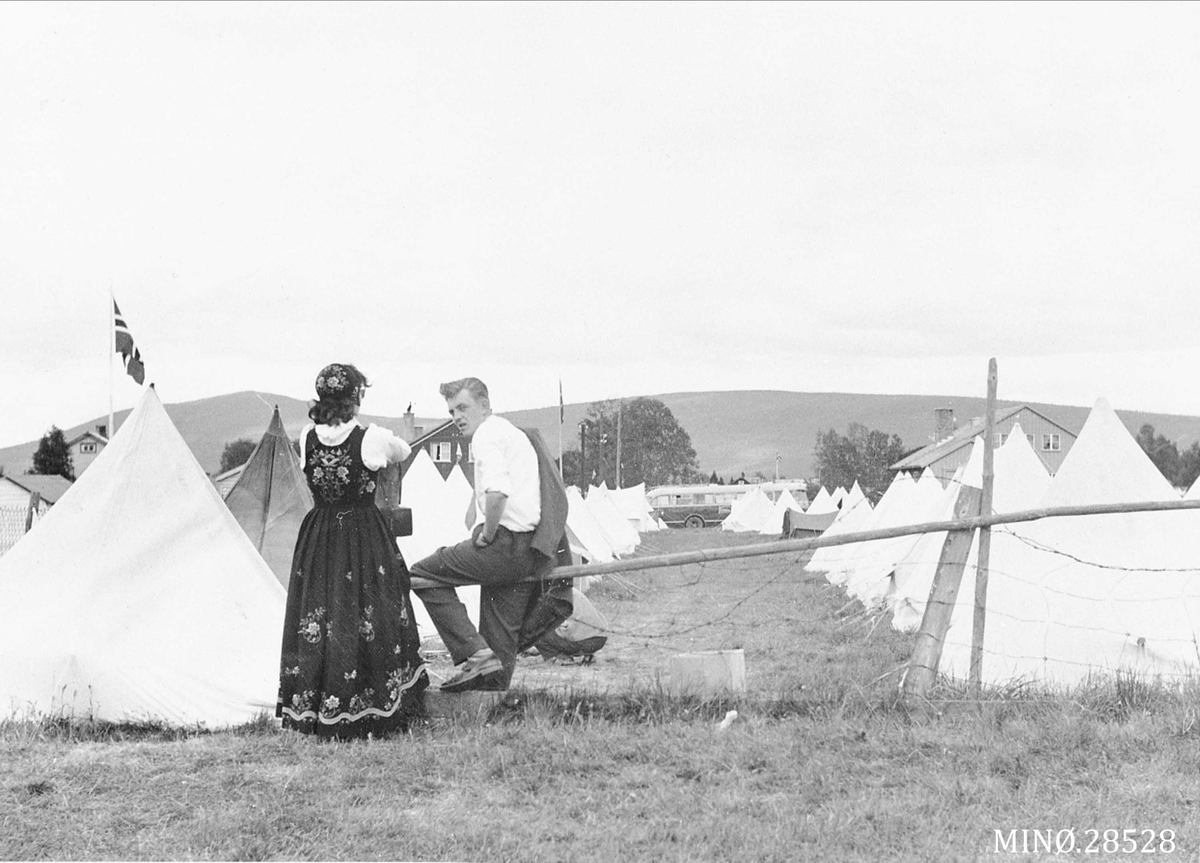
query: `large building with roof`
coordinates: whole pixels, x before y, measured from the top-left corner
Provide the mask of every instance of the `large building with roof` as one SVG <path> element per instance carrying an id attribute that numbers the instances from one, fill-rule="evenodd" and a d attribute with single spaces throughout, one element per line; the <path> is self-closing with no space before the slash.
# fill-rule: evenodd
<path id="1" fill-rule="evenodd" d="M 958 468 L 965 465 L 970 455 L 972 440 L 984 432 L 984 420 L 980 417 L 973 418 L 970 423 L 960 426 L 955 423 L 952 408 L 935 410 L 935 438 L 934 442 L 908 455 L 891 466 L 892 471 L 903 471 L 918 475 L 928 468 L 944 483 L 953 477 Z M 1077 437 L 1077 433 L 1026 404 L 996 411 L 993 447 L 999 447 L 1004 443 L 1015 424 L 1019 424 L 1030 444 L 1051 475 L 1055 473 Z"/>
<path id="2" fill-rule="evenodd" d="M 402 475 L 406 474 L 421 449 L 426 451 L 443 479 L 447 479 L 455 464 L 459 464 L 467 480 L 473 484 L 474 478 L 474 465 L 470 441 L 463 436 L 453 421 L 447 420 L 428 431 L 418 428 L 416 438 L 409 440 L 413 453 L 401 465 Z"/>
<path id="3" fill-rule="evenodd" d="M 72 485 L 71 481 L 59 475 L 21 474 L 0 476 L 0 507 L 13 507 L 22 508 L 27 507 L 32 494 L 37 493 L 40 499 L 39 510 L 43 511 L 55 503 Z"/>

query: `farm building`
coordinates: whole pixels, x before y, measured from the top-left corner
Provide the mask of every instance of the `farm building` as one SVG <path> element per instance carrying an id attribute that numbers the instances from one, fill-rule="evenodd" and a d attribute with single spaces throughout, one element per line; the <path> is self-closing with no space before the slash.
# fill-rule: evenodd
<path id="1" fill-rule="evenodd" d="M 24 534 L 28 525 L 36 522 L 72 485 L 71 481 L 56 475 L 23 474 L 15 476 L 0 476 L 0 554 L 6 553 Z M 36 493 L 38 501 L 36 509 L 31 513 L 29 507 Z"/>
<path id="2" fill-rule="evenodd" d="M 107 426 L 101 424 L 96 426 L 94 430 L 87 430 L 66 443 L 71 456 L 76 476 L 81 475 L 108 443 Z"/>
<path id="3" fill-rule="evenodd" d="M 419 436 L 409 442 L 413 451 L 409 458 L 401 466 L 402 476 L 407 473 L 414 461 L 418 452 L 425 450 L 443 479 L 447 478 L 456 464 L 460 465 L 462 471 L 469 483 L 473 484 L 474 463 L 471 453 L 470 441 L 465 438 L 451 420 L 447 420 L 424 434 L 418 429 Z"/>
<path id="4" fill-rule="evenodd" d="M 952 409 L 944 408 L 935 411 L 935 435 L 934 442 L 912 453 L 891 466 L 892 471 L 912 473 L 916 479 L 927 467 L 944 483 L 950 480 L 958 468 L 966 464 L 970 456 L 972 440 L 984 432 L 984 419 L 978 416 L 962 427 L 956 427 Z M 1051 475 L 1055 474 L 1077 437 L 1076 433 L 1028 405 L 1022 404 L 996 412 L 994 446 L 998 448 L 1005 442 L 1014 425 L 1019 424 L 1028 441 Z"/>
<path id="5" fill-rule="evenodd" d="M 24 510 L 28 505 L 32 493 L 37 493 L 40 497 L 39 511 L 43 512 L 57 501 L 72 485 L 71 481 L 56 475 L 21 474 L 21 475 L 0 477 L 0 508 L 17 508 Z"/>

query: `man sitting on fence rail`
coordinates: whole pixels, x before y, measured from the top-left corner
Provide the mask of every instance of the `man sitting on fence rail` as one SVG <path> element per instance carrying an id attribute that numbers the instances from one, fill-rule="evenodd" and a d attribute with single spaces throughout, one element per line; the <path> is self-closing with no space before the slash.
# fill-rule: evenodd
<path id="1" fill-rule="evenodd" d="M 440 686 L 443 692 L 508 689 L 518 650 L 571 615 L 570 593 L 555 593 L 542 582 L 525 580 L 553 567 L 563 543 L 566 517 L 566 493 L 537 433 L 528 434 L 492 412 L 486 384 L 474 377 L 442 384 L 440 391 L 461 434 L 470 438 L 474 457 L 475 491 L 467 522 L 473 537 L 453 546 L 442 548 L 410 567 L 411 575 L 437 583 L 431 586 L 414 583 L 414 588 L 460 672 Z M 479 630 L 473 625 L 454 587 L 480 584 Z"/>

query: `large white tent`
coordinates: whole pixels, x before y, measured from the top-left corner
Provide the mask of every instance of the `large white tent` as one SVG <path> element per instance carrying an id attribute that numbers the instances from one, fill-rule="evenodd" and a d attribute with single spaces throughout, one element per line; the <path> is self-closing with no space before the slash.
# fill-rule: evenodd
<path id="1" fill-rule="evenodd" d="M 0 633 L 0 713 L 67 715 L 109 721 L 159 721 L 217 727 L 249 721 L 262 711 L 275 708 L 285 591 L 230 512 L 181 437 L 151 387 L 111 441 L 70 490 L 0 562 L 0 606 L 9 612 Z"/>
<path id="2" fill-rule="evenodd" d="M 1096 672 L 1130 669 L 1167 679 L 1196 673 L 1200 664 L 1196 646 L 1200 633 L 1200 512 L 1175 511 L 1050 518 L 993 530 L 982 672 L 986 682 L 1004 682 L 1016 678 L 1072 685 Z M 1179 496 L 1132 438 L 1109 405 L 1102 398 L 1096 405 L 1040 503 L 1046 507 L 1078 504 L 1179 500 Z M 942 656 L 941 670 L 966 678 L 969 666 L 974 571 L 966 570 Z"/>
<path id="3" fill-rule="evenodd" d="M 1020 426 L 1016 423 L 1003 445 L 994 450 L 994 474 L 992 511 L 996 513 L 1011 513 L 1036 507 L 1049 489 L 1051 479 L 1042 461 L 1033 450 Z M 894 593 L 890 599 L 893 610 L 893 626 L 903 631 L 914 631 L 920 624 L 945 538 L 945 531 L 923 535 L 896 569 Z M 932 520 L 944 521 L 953 519 L 954 506 L 961 484 L 981 488 L 982 479 L 983 441 L 978 436 L 974 441 L 971 455 L 959 480 L 947 487 L 940 510 Z M 978 544 L 977 536 L 968 555 L 967 566 L 970 571 L 977 564 Z"/>

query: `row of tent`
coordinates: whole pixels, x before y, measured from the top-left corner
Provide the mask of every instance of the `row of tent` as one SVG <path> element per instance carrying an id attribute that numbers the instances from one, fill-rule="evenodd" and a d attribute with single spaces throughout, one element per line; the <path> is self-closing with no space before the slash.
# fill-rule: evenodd
<path id="1" fill-rule="evenodd" d="M 984 682 L 998 685 L 1021 681 L 1071 686 L 1094 675 L 1128 671 L 1176 680 L 1200 671 L 1200 510 L 1184 510 L 1053 517 L 993 527 L 991 534 L 982 666 Z M 1105 400 L 1098 400 L 1056 475 L 1050 476 L 1018 426 L 994 453 L 993 511 L 1000 514 L 1052 507 L 1179 500 L 1180 495 L 1153 464 Z M 891 613 L 894 628 L 912 632 L 920 626 L 946 534 L 941 532 L 826 547 L 816 550 L 807 565 L 871 609 Z M 823 537 L 951 519 L 962 486 L 982 487 L 983 439 L 976 439 L 969 461 L 945 488 L 928 470 L 918 479 L 899 473 L 877 505 L 845 504 Z M 938 667 L 944 674 L 965 679 L 969 671 L 979 534 L 975 535 Z M 1185 496 L 1200 499 L 1199 480 Z"/>
<path id="2" fill-rule="evenodd" d="M 300 524 L 313 502 L 277 412 L 238 481 L 223 500 L 172 423 L 151 387 L 108 445 L 70 489 L 0 561 L 0 607 L 17 610 L 0 630 L 0 716 L 57 715 L 115 721 L 152 719 L 182 725 L 224 726 L 249 721 L 260 711 L 272 711 L 278 684 L 279 641 L 293 548 Z M 568 532 L 574 553 L 582 560 L 600 562 L 633 552 L 641 530 L 656 529 L 642 489 L 609 490 L 601 485 L 584 496 L 570 489 Z M 414 508 L 414 533 L 398 542 L 406 560 L 413 561 L 442 544 L 468 536 L 463 520 L 472 489 L 460 471 L 444 480 L 423 451 L 405 474 L 401 502 Z M 414 602 L 423 636 L 434 629 L 419 602 Z M 468 606 L 477 620 L 478 592 Z"/>
<path id="3" fill-rule="evenodd" d="M 758 485 L 750 486 L 748 492 L 734 500 L 729 514 L 721 523 L 721 528 L 726 531 L 753 532 L 765 535 L 789 534 L 787 526 L 791 520 L 790 514 L 802 514 L 810 518 L 795 523 L 820 525 L 822 529 L 830 525 L 832 518 L 818 518 L 822 516 L 833 516 L 843 509 L 851 510 L 863 504 L 870 507 L 856 480 L 849 491 L 838 486 L 832 494 L 823 485 L 805 509 L 788 490 L 783 490 L 774 501 Z"/>

